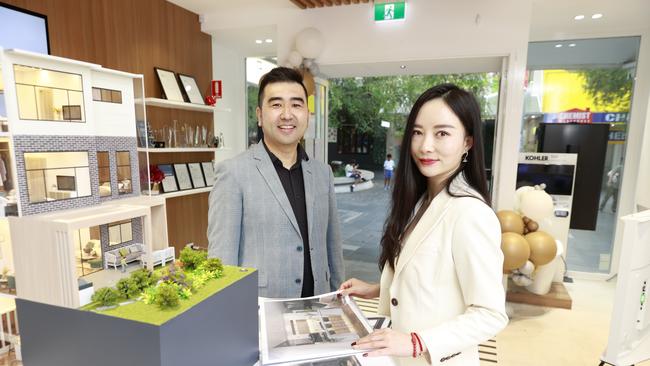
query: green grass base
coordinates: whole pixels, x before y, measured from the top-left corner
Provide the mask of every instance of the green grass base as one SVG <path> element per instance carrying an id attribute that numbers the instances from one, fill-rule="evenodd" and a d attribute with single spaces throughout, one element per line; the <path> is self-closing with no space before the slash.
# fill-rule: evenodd
<path id="1" fill-rule="evenodd" d="M 199 303 L 218 292 L 241 279 L 253 273 L 256 270 L 249 268 L 245 273 L 239 270 L 243 267 L 229 266 L 224 266 L 224 276 L 220 278 L 207 281 L 205 285 L 201 288 L 188 299 L 181 299 L 179 306 L 173 309 L 162 310 L 155 304 L 146 304 L 142 301 L 137 301 L 131 304 L 120 306 L 113 309 L 101 311 L 95 309 L 101 305 L 96 303 L 92 303 L 80 308 L 80 310 L 91 311 L 101 314 L 150 324 L 159 326 L 172 319 Z M 128 299 L 120 298 L 117 303 L 123 302 Z"/>

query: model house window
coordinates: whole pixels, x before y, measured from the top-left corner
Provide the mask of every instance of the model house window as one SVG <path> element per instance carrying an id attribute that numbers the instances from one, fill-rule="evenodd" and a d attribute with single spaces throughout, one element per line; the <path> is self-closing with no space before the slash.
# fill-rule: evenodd
<path id="1" fill-rule="evenodd" d="M 69 121 L 74 122 L 85 122 L 85 112 L 82 79 L 81 75 L 50 70 L 20 65 L 14 65 L 14 70 L 19 113 L 19 118 L 25 120 Z"/>
<path id="2" fill-rule="evenodd" d="M 122 95 L 121 91 L 102 88 L 93 87 L 92 89 L 93 101 L 98 101 L 102 102 L 115 103 L 122 104 Z"/>
<path id="3" fill-rule="evenodd" d="M 109 153 L 104 151 L 105 152 L 97 152 L 98 171 L 99 181 L 99 193 L 100 197 L 111 196 L 111 183 L 110 164 L 110 160 Z"/>
<path id="4" fill-rule="evenodd" d="M 77 277 L 84 276 L 99 271 L 103 269 L 102 250 L 99 225 L 94 227 L 84 228 L 74 231 L 74 238 L 76 245 L 75 250 L 76 266 L 77 272 L 76 270 Z"/>
<path id="5" fill-rule="evenodd" d="M 132 220 L 125 220 L 123 221 L 116 222 L 109 224 L 109 246 L 117 245 L 129 242 L 133 240 L 132 231 Z"/>
<path id="6" fill-rule="evenodd" d="M 72 198 L 91 196 L 91 190 L 88 157 L 88 152 L 42 152 L 24 153 L 25 169 L 29 199 L 30 203 L 46 202 Z"/>
<path id="7" fill-rule="evenodd" d="M 126 151 L 117 151 L 116 154 L 117 167 L 118 179 L 118 190 L 119 194 L 123 194 L 132 193 L 132 177 L 131 173 L 130 152 Z"/>

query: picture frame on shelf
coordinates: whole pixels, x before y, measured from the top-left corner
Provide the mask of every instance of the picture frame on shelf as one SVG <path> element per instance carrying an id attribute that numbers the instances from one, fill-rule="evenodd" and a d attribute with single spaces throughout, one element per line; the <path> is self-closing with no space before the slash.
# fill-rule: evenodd
<path id="1" fill-rule="evenodd" d="M 175 176 L 173 167 L 169 164 L 162 164 L 157 167 L 164 173 L 165 177 L 162 182 L 162 189 L 163 193 L 174 192 L 178 191 L 178 185 Z"/>
<path id="2" fill-rule="evenodd" d="M 183 95 L 181 91 L 179 82 L 177 81 L 176 74 L 172 71 L 164 69 L 158 67 L 154 67 L 155 72 L 161 85 L 165 100 L 166 99 L 172 101 L 185 102 Z"/>
<path id="3" fill-rule="evenodd" d="M 173 166 L 177 181 L 179 190 L 187 190 L 193 188 L 191 179 L 187 164 L 183 163 L 181 164 L 173 164 Z"/>
<path id="4" fill-rule="evenodd" d="M 200 163 L 187 163 L 188 166 L 193 187 L 196 188 L 201 188 L 206 187 L 206 183 L 205 181 Z"/>
<path id="5" fill-rule="evenodd" d="M 210 162 L 202 162 L 201 165 L 206 184 L 208 186 L 213 186 L 215 177 L 214 176 L 214 166 L 212 161 L 208 161 Z"/>
<path id="6" fill-rule="evenodd" d="M 184 96 L 186 101 L 193 104 L 205 105 L 202 95 L 195 80 L 193 76 L 178 73 L 180 84 L 181 90 Z"/>

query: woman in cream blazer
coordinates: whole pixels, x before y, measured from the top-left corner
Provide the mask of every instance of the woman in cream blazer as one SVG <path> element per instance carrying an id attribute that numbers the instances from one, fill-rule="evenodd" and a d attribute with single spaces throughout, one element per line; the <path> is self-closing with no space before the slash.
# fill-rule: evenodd
<path id="1" fill-rule="evenodd" d="M 478 344 L 491 338 L 507 325 L 504 289 L 501 282 L 503 257 L 500 247 L 501 232 L 499 222 L 489 204 L 483 161 L 479 107 L 473 95 L 451 84 L 443 84 L 427 90 L 416 102 L 408 118 L 401 154 L 403 160 L 398 165 L 390 215 L 387 219 L 380 258 L 381 284 L 370 284 L 354 279 L 344 282 L 340 288 L 344 293 L 367 298 L 380 297 L 380 313 L 392 317 L 392 329 L 378 330 L 352 344 L 353 348 L 370 350 L 363 356 L 391 355 L 401 365 L 479 365 Z"/>

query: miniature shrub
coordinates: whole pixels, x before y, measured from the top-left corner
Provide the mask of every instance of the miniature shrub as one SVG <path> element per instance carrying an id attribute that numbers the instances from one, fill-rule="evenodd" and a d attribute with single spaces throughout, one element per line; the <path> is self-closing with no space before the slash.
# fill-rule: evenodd
<path id="1" fill-rule="evenodd" d="M 220 259 L 218 258 L 210 258 L 203 262 L 201 266 L 205 271 L 210 272 L 222 272 L 223 270 L 223 265 Z"/>
<path id="2" fill-rule="evenodd" d="M 103 306 L 108 306 L 116 304 L 119 295 L 117 290 L 109 287 L 99 288 L 92 296 L 91 299 L 94 302 L 99 302 Z"/>
<path id="3" fill-rule="evenodd" d="M 194 250 L 186 246 L 180 253 L 180 260 L 183 264 L 183 266 L 189 270 L 192 270 L 196 268 L 202 263 L 207 260 L 207 252 L 200 250 Z"/>
<path id="4" fill-rule="evenodd" d="M 211 279 L 211 274 L 205 271 L 201 270 L 198 270 L 193 273 L 192 280 L 192 287 L 195 291 L 201 288 L 205 285 L 207 281 Z"/>
<path id="5" fill-rule="evenodd" d="M 180 297 L 178 293 L 178 289 L 177 285 L 170 283 L 163 283 L 158 285 L 156 294 L 155 299 L 156 304 L 162 309 L 168 309 L 176 307 L 180 304 Z"/>
<path id="6" fill-rule="evenodd" d="M 153 285 L 157 282 L 159 278 L 156 274 L 149 270 L 145 268 L 132 272 L 130 277 L 136 284 L 140 291 L 141 291 Z"/>
<path id="7" fill-rule="evenodd" d="M 199 275 L 206 274 L 205 280 L 213 279 L 219 278 L 223 276 L 223 265 L 219 258 L 210 258 L 205 261 L 200 265 L 197 268 L 194 273 L 194 278 L 195 280 Z"/>
<path id="8" fill-rule="evenodd" d="M 116 285 L 117 290 L 122 297 L 129 299 L 137 297 L 140 293 L 142 289 L 139 287 L 137 282 L 131 277 L 129 278 L 123 278 L 118 281 Z"/>
<path id="9" fill-rule="evenodd" d="M 146 304 L 152 304 L 156 303 L 156 297 L 158 293 L 157 287 L 154 286 L 146 288 L 143 294 L 143 302 Z"/>
<path id="10" fill-rule="evenodd" d="M 162 274 L 160 278 L 163 282 L 168 283 L 172 283 L 177 285 L 181 288 L 191 288 L 192 284 L 192 280 L 189 278 L 187 276 L 184 272 L 173 265 L 170 265 L 162 271 Z"/>

